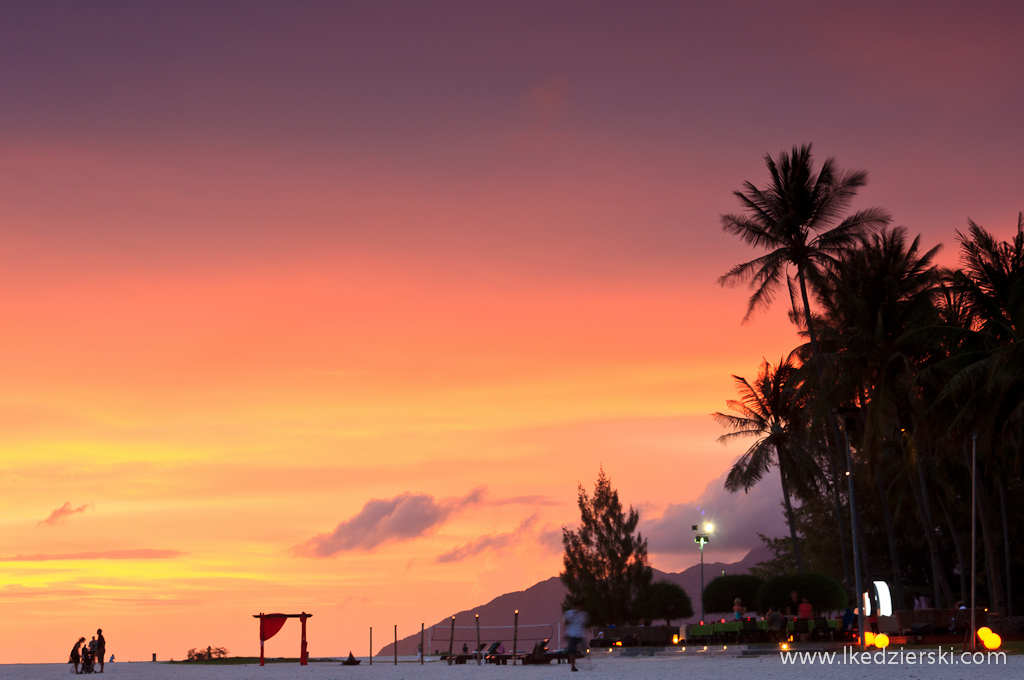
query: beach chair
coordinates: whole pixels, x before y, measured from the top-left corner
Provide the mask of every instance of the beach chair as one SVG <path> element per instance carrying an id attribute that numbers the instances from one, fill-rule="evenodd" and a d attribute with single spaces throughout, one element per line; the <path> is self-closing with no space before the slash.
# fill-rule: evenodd
<path id="1" fill-rule="evenodd" d="M 462 665 L 467 663 L 468 661 L 477 659 L 483 652 L 486 646 L 486 643 L 481 643 L 474 651 L 450 655 L 447 659 L 449 665 L 456 664 Z M 496 648 L 499 643 L 495 643 L 494 646 Z"/>
<path id="2" fill-rule="evenodd" d="M 812 639 L 819 641 L 825 639 L 831 640 L 833 631 L 829 624 L 828 619 L 824 617 L 816 617 L 813 621 L 813 626 Z"/>
<path id="3" fill-rule="evenodd" d="M 550 639 L 545 639 L 535 643 L 533 650 L 529 653 L 518 657 L 523 665 L 538 664 L 549 664 L 554 657 L 547 655 L 547 644 Z"/>
<path id="4" fill-rule="evenodd" d="M 495 641 L 484 651 L 484 662 L 505 665 L 512 654 L 505 653 L 499 654 L 496 649 L 502 644 L 501 641 Z"/>

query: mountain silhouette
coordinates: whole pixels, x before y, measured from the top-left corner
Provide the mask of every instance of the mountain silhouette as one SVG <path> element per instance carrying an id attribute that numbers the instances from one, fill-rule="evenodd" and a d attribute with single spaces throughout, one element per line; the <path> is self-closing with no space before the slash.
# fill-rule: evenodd
<path id="1" fill-rule="evenodd" d="M 461 651 L 464 642 L 471 651 L 476 643 L 475 620 L 479 614 L 481 631 L 480 639 L 484 644 L 500 639 L 508 650 L 512 649 L 512 628 L 515 610 L 519 610 L 519 631 L 517 647 L 528 650 L 537 639 L 551 638 L 551 646 L 558 647 L 561 641 L 557 639 L 562 615 L 561 604 L 567 592 L 557 575 L 523 590 L 504 594 L 481 606 L 455 613 L 454 651 Z M 720 574 L 742 574 L 757 563 L 771 558 L 771 554 L 764 546 L 752 550 L 741 560 L 735 563 L 705 562 L 704 567 L 705 585 Z M 681 572 L 668 573 L 653 569 L 654 581 L 665 580 L 681 586 L 693 600 L 695 611 L 699 612 L 700 563 Z M 436 623 L 425 635 L 426 648 L 431 653 L 435 651 L 447 652 L 451 635 L 451 616 Z M 417 632 L 398 641 L 398 655 L 416 655 L 421 633 Z M 380 649 L 375 656 L 385 657 L 394 656 L 394 642 Z M 699 613 L 689 620 L 672 620 L 674 625 L 697 621 Z"/>

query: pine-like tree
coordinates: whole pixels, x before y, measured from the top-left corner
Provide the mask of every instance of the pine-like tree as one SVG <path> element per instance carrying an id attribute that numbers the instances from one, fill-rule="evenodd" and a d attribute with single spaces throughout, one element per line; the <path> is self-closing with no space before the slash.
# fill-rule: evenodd
<path id="1" fill-rule="evenodd" d="M 595 624 L 614 623 L 618 625 L 633 622 L 644 614 L 638 613 L 637 602 L 651 584 L 652 572 L 647 562 L 647 541 L 636 530 L 640 515 L 631 505 L 626 513 L 602 467 L 591 498 L 583 486 L 579 484 L 578 501 L 582 520 L 577 532 L 563 527 L 564 570 L 560 577 L 567 590 L 566 605 L 576 604 L 586 610 Z"/>

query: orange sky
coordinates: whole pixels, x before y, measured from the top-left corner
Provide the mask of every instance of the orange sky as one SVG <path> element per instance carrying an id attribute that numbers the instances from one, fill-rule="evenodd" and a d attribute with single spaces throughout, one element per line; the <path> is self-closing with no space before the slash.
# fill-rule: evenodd
<path id="1" fill-rule="evenodd" d="M 745 498 L 724 495 L 720 478 L 740 450 L 715 443 L 721 430 L 708 416 L 733 395 L 732 374 L 754 375 L 763 356 L 775 361 L 797 343 L 782 304 L 742 326 L 747 292 L 715 284 L 729 266 L 756 255 L 718 229 L 719 214 L 737 210 L 731 193 L 745 180 L 764 182 L 762 155 L 812 140 L 819 155 L 871 173 L 859 206 L 882 205 L 930 245 L 951 242 L 969 216 L 1005 237 L 1020 206 L 1022 48 L 1012 29 L 1022 17 L 1016 4 L 982 15 L 949 8 L 933 12 L 790 8 L 762 15 L 757 2 L 726 9 L 652 3 L 647 8 L 523 5 L 518 12 L 468 5 L 290 5 L 255 3 L 163 7 L 8 3 L 0 13 L 0 193 L 0 365 L 0 663 L 62 661 L 76 638 L 102 626 L 118 659 L 182 658 L 191 646 L 226 646 L 234 655 L 259 652 L 254 612 L 309 610 L 312 655 L 364 652 L 368 625 L 402 633 L 558 573 L 560 527 L 576 521 L 576 483 L 591 486 L 602 464 L 624 501 L 640 508 L 655 567 L 675 571 L 697 561 L 689 525 L 702 510 L 723 521 L 708 558 L 736 560 L 756 542 L 754 531 L 782 531 L 774 480 Z M 295 654 L 298 632 L 286 628 L 267 653 Z M 750 71 L 768 49 L 777 50 L 768 79 Z M 792 44 L 777 46 L 765 26 L 795 31 Z"/>

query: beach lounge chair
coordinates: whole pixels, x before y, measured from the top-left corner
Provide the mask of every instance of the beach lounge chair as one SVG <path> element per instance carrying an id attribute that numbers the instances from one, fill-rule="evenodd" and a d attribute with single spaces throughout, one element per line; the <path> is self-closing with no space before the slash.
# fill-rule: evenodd
<path id="1" fill-rule="evenodd" d="M 536 664 L 548 664 L 552 661 L 554 657 L 547 654 L 547 645 L 549 638 L 536 642 L 533 649 L 530 653 L 518 657 L 523 665 Z"/>
<path id="2" fill-rule="evenodd" d="M 474 651 L 470 652 L 448 655 L 447 660 L 449 665 L 456 664 L 465 664 L 470 660 L 475 660 L 482 654 L 486 646 L 486 643 L 481 643 Z M 494 643 L 494 647 L 496 648 L 499 643 Z"/>

